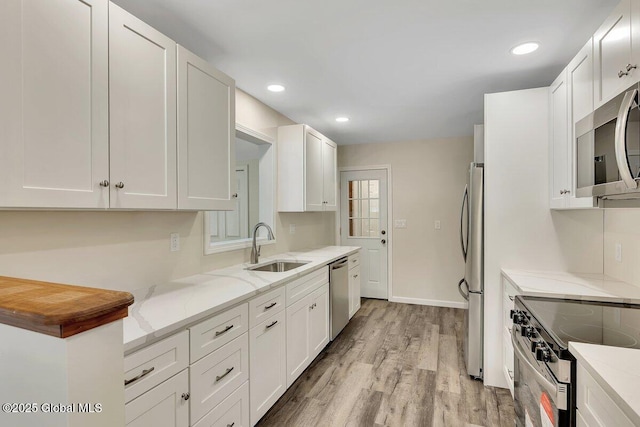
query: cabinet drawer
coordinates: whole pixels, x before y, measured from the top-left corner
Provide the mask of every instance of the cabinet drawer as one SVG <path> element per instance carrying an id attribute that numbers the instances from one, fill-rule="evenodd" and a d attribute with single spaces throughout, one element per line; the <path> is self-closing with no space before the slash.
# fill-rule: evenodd
<path id="1" fill-rule="evenodd" d="M 262 322 L 267 318 L 272 315 L 279 312 L 284 309 L 285 293 L 285 287 L 282 287 L 258 296 L 249 301 L 249 327 L 252 328 Z"/>
<path id="2" fill-rule="evenodd" d="M 194 427 L 249 427 L 249 382 L 246 382 L 232 393 L 210 412 L 194 425 Z"/>
<path id="3" fill-rule="evenodd" d="M 188 403 L 182 396 L 189 391 L 188 375 L 186 370 L 163 382 L 156 387 L 133 400 L 125 405 L 125 423 L 127 427 L 142 427 L 187 426 L 189 423 L 189 408 Z"/>
<path id="4" fill-rule="evenodd" d="M 286 305 L 288 306 L 298 301 L 315 290 L 323 284 L 328 282 L 329 278 L 328 273 L 328 266 L 304 276 L 286 285 Z"/>
<path id="5" fill-rule="evenodd" d="M 239 306 L 221 313 L 190 328 L 190 361 L 193 363 L 208 354 L 236 338 L 248 330 L 248 305 L 245 303 Z"/>
<path id="6" fill-rule="evenodd" d="M 179 372 L 188 366 L 189 334 L 187 330 L 165 339 L 133 353 L 124 358 L 125 402 L 128 402 Z"/>
<path id="7" fill-rule="evenodd" d="M 191 419 L 192 423 L 198 420 L 219 404 L 249 378 L 248 372 L 249 368 L 248 355 L 248 335 L 246 333 L 198 361 L 190 367 L 191 407 Z"/>
<path id="8" fill-rule="evenodd" d="M 609 426 L 624 427 L 630 427 L 634 425 L 629 419 L 610 397 L 601 387 L 586 369 L 578 363 L 577 370 L 577 405 L 584 421 L 590 426 L 598 426 L 605 427 Z"/>
<path id="9" fill-rule="evenodd" d="M 350 255 L 348 258 L 349 269 L 353 268 L 360 265 L 360 254 L 358 251 L 357 253 Z"/>

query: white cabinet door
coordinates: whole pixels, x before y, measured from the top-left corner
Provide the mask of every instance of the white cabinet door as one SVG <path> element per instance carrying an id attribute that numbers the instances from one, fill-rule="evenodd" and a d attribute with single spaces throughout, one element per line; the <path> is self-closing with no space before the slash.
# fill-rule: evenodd
<path id="1" fill-rule="evenodd" d="M 361 305 L 360 286 L 361 281 L 360 276 L 360 267 L 356 265 L 356 267 L 349 269 L 349 316 L 350 318 L 359 310 Z"/>
<path id="2" fill-rule="evenodd" d="M 311 358 L 309 340 L 309 318 L 311 309 L 310 296 L 307 296 L 286 308 L 286 351 L 287 355 L 286 359 L 287 369 L 287 388 L 291 386 L 298 377 L 311 362 Z"/>
<path id="3" fill-rule="evenodd" d="M 550 208 L 564 208 L 570 191 L 569 178 L 570 155 L 569 142 L 569 117 L 568 102 L 567 79 L 566 68 L 552 84 L 550 88 L 550 148 L 549 152 L 550 156 Z"/>
<path id="4" fill-rule="evenodd" d="M 112 3 L 109 7 L 109 38 L 110 146 L 111 208 L 173 209 L 177 206 L 176 189 L 176 44 L 170 39 Z"/>
<path id="5" fill-rule="evenodd" d="M 630 15 L 631 11 L 630 0 L 622 0 L 594 35 L 594 108 L 599 107 L 636 81 L 640 75 L 640 70 L 630 68 L 639 64 L 632 63 L 631 28 Z"/>
<path id="6" fill-rule="evenodd" d="M 286 355 L 286 313 L 282 311 L 267 319 L 255 327 L 251 329 L 249 334 L 250 368 L 251 375 L 250 400 L 251 425 L 255 425 L 260 419 L 264 415 L 286 390 L 287 386 Z"/>
<path id="7" fill-rule="evenodd" d="M 2 140 L 0 151 L 0 206 L 11 207 L 100 208 L 108 207 L 108 189 L 101 187 L 100 182 L 108 179 L 108 4 L 106 0 L 3 0 L 0 5 L 0 121 Z"/>
<path id="8" fill-rule="evenodd" d="M 185 370 L 177 375 L 169 379 L 125 405 L 125 421 L 127 427 L 187 427 L 189 424 L 189 404 L 182 396 L 189 391 L 188 372 Z"/>
<path id="9" fill-rule="evenodd" d="M 323 192 L 324 210 L 335 211 L 337 207 L 337 145 L 332 141 L 325 139 L 323 142 L 323 151 L 322 155 L 323 159 Z"/>
<path id="10" fill-rule="evenodd" d="M 324 143 L 321 135 L 311 129 L 307 128 L 305 139 L 305 176 L 306 192 L 305 196 L 306 202 L 306 211 L 321 211 L 324 209 L 323 176 L 323 147 Z"/>
<path id="11" fill-rule="evenodd" d="M 178 208 L 198 210 L 233 210 L 236 204 L 235 147 L 235 81 L 183 47 L 179 45 L 177 49 L 178 110 Z"/>
<path id="12" fill-rule="evenodd" d="M 576 149 L 576 145 L 575 124 L 589 114 L 593 112 L 593 89 L 594 85 L 593 70 L 593 39 L 591 38 L 572 60 L 567 67 L 567 84 L 569 103 L 569 159 L 568 172 L 570 173 L 569 180 L 569 188 L 571 192 L 567 194 L 566 207 L 571 209 L 585 207 L 590 208 L 594 207 L 594 198 L 586 197 L 578 198 L 575 196 L 576 192 L 576 160 L 577 156 Z"/>
<path id="13" fill-rule="evenodd" d="M 329 305 L 329 285 L 325 284 L 309 296 L 312 309 L 310 310 L 309 321 L 309 351 L 311 362 L 330 341 Z"/>

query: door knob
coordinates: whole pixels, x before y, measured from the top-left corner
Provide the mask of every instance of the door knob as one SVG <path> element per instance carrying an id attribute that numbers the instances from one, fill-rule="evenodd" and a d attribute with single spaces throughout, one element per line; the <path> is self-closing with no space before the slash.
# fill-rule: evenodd
<path id="1" fill-rule="evenodd" d="M 382 239 L 381 242 L 382 244 L 386 244 L 386 240 L 384 239 Z"/>

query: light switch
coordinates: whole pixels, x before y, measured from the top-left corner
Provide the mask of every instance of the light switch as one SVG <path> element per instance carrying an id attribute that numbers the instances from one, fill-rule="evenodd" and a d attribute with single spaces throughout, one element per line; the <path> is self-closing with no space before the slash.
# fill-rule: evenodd
<path id="1" fill-rule="evenodd" d="M 436 230 L 440 230 L 441 228 L 441 221 L 439 220 L 435 220 L 435 221 L 434 225 Z"/>
<path id="2" fill-rule="evenodd" d="M 394 220 L 394 228 L 399 229 L 403 229 L 407 227 L 407 220 L 405 219 L 398 219 Z"/>
<path id="3" fill-rule="evenodd" d="M 171 252 L 180 251 L 180 237 L 179 233 L 171 233 L 170 236 L 170 250 Z"/>

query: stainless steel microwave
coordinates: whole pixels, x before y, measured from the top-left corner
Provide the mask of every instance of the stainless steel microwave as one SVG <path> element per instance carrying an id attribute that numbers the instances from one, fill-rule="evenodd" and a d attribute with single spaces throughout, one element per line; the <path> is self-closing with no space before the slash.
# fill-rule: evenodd
<path id="1" fill-rule="evenodd" d="M 577 172 L 576 193 L 577 197 L 630 198 L 640 198 L 640 189 L 638 185 L 640 178 L 640 133 L 639 84 L 634 85 L 575 124 L 576 146 L 576 164 Z"/>

